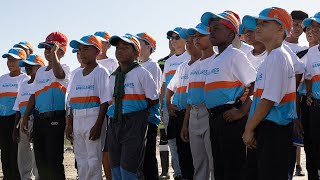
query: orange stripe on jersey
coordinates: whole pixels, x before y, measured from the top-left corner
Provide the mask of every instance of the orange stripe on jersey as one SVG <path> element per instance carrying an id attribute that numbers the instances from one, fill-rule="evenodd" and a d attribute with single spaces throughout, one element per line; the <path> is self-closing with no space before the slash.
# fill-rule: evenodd
<path id="1" fill-rule="evenodd" d="M 125 94 L 123 98 L 123 100 L 145 100 L 146 98 L 147 97 L 143 94 Z"/>
<path id="2" fill-rule="evenodd" d="M 193 82 L 189 83 L 189 88 L 204 88 L 205 84 L 205 82 Z"/>
<path id="3" fill-rule="evenodd" d="M 18 93 L 16 92 L 3 92 L 5 93 L 0 93 L 0 98 L 5 97 L 16 97 Z"/>
<path id="4" fill-rule="evenodd" d="M 256 97 L 261 97 L 264 89 L 258 89 L 252 94 Z"/>
<path id="5" fill-rule="evenodd" d="M 293 101 L 297 100 L 296 99 L 296 92 L 291 92 L 293 93 L 286 94 L 282 99 L 280 103 L 285 103 Z"/>
<path id="6" fill-rule="evenodd" d="M 100 103 L 100 98 L 97 96 L 88 96 L 86 97 L 76 97 L 70 98 L 70 103 L 86 103 L 95 102 Z"/>
<path id="7" fill-rule="evenodd" d="M 315 82 L 320 81 L 320 75 L 317 75 L 313 76 L 311 80 L 313 81 L 311 82 Z"/>
<path id="8" fill-rule="evenodd" d="M 177 93 L 182 93 L 186 92 L 187 88 L 187 86 L 183 86 L 178 88 L 177 89 Z"/>
<path id="9" fill-rule="evenodd" d="M 165 74 L 166 77 L 170 75 L 174 75 L 176 71 L 177 70 L 172 70 L 168 72 Z"/>
<path id="10" fill-rule="evenodd" d="M 205 91 L 213 90 L 223 88 L 232 88 L 241 86 L 245 86 L 239 81 L 232 82 L 228 81 L 216 81 L 218 82 L 213 82 L 206 85 L 205 86 Z"/>
<path id="11" fill-rule="evenodd" d="M 28 101 L 23 101 L 25 102 L 20 102 L 19 107 L 20 108 L 24 106 L 27 106 L 28 105 Z"/>
<path id="12" fill-rule="evenodd" d="M 65 94 L 66 92 L 66 88 L 64 86 L 57 82 L 54 82 L 52 83 L 48 86 L 46 86 L 42 89 L 36 92 L 35 93 L 36 97 L 37 96 L 41 93 L 46 91 L 50 88 L 58 88 L 64 92 Z"/>

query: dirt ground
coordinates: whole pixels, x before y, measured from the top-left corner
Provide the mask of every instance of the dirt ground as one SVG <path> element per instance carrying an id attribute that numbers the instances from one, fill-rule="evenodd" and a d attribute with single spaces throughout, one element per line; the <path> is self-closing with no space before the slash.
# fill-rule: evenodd
<path id="1" fill-rule="evenodd" d="M 75 168 L 74 167 L 74 155 L 72 152 L 72 150 L 69 145 L 66 145 L 64 159 L 64 163 L 66 175 L 66 179 L 69 180 L 76 180 L 77 173 Z M 302 167 L 305 173 L 307 173 L 305 167 L 305 154 L 303 153 L 302 154 L 301 158 L 302 162 Z M 157 156 L 159 169 L 159 173 L 161 173 L 161 168 L 159 152 L 158 151 Z M 307 180 L 307 176 L 303 176 L 305 177 L 295 177 L 292 179 L 297 180 Z M 169 172 L 170 176 L 170 180 L 173 180 L 172 174 L 173 176 L 173 171 L 171 167 L 170 168 Z M 1 163 L 0 164 L 0 179 L 3 179 Z M 302 152 L 305 152 L 304 151 L 302 148 Z M 105 180 L 105 177 L 102 178 Z"/>

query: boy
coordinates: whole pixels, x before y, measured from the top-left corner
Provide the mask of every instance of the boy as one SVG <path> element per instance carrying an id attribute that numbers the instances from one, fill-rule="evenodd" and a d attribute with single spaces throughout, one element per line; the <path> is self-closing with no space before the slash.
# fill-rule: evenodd
<path id="1" fill-rule="evenodd" d="M 41 67 L 36 74 L 34 86 L 34 91 L 30 98 L 22 121 L 23 131 L 27 131 L 28 127 L 27 126 L 28 119 L 33 109 L 39 112 L 34 121 L 32 138 L 34 143 L 34 149 L 36 162 L 40 178 L 42 179 L 55 180 L 65 179 L 64 166 L 63 167 L 64 139 L 64 132 L 66 123 L 65 118 L 66 113 L 65 109 L 66 89 L 68 84 L 70 71 L 69 67 L 60 63 L 61 59 L 65 54 L 68 41 L 66 36 L 59 32 L 53 32 L 47 36 L 46 41 L 39 44 L 37 48 L 45 48 L 44 55 L 48 62 L 48 66 Z"/>
<path id="2" fill-rule="evenodd" d="M 20 68 L 18 62 L 23 59 L 23 60 L 27 58 L 25 51 L 19 48 L 12 48 L 8 52 L 1 57 L 7 58 L 7 66 L 9 70 L 9 73 L 1 76 L 0 79 L 0 140 L 1 160 L 4 179 L 20 180 L 19 172 L 17 162 L 17 152 L 18 144 L 11 139 L 12 135 L 15 124 L 15 116 L 16 112 L 13 108 L 18 92 L 19 85 L 23 80 L 27 78 L 27 75 L 22 73 Z"/>
<path id="3" fill-rule="evenodd" d="M 208 22 L 210 29 L 210 40 L 213 46 L 218 46 L 219 53 L 212 61 L 208 63 L 208 72 L 205 78 L 204 99 L 209 112 L 209 117 L 210 135 L 214 165 L 214 175 L 216 180 L 237 179 L 241 179 L 243 175 L 243 170 L 245 155 L 245 147 L 242 141 L 241 136 L 246 119 L 245 115 L 248 113 L 251 103 L 250 95 L 252 94 L 256 72 L 244 53 L 232 46 L 232 41 L 238 34 L 239 23 L 236 17 L 232 13 L 224 12 L 216 15 L 209 12 L 203 14 L 201 18 L 201 22 Z M 240 99 L 246 87 L 250 89 L 243 105 Z"/>
<path id="4" fill-rule="evenodd" d="M 158 173 L 158 165 L 156 155 L 156 140 L 158 127 L 160 123 L 160 108 L 159 103 L 152 107 L 150 111 L 150 115 L 148 121 L 148 127 L 146 139 L 146 147 L 144 161 L 143 171 L 145 179 L 158 179 L 159 174 Z M 157 90 L 158 94 L 160 92 L 161 70 L 158 64 L 151 59 L 150 60 L 150 55 L 155 52 L 156 48 L 156 40 L 149 34 L 144 32 L 138 34 L 135 36 L 139 41 L 141 48 L 140 56 L 138 58 L 140 65 L 150 72 L 155 83 L 156 83 Z"/>
<path id="5" fill-rule="evenodd" d="M 243 140 L 248 148 L 257 148 L 258 180 L 271 180 L 269 179 L 277 180 L 288 179 L 288 151 L 292 145 L 292 129 L 293 121 L 297 118 L 295 101 L 296 99 L 295 73 L 293 63 L 290 55 L 283 45 L 283 39 L 289 34 L 292 24 L 291 16 L 284 9 L 273 7 L 262 10 L 257 18 L 246 15 L 243 19 L 244 26 L 256 27 L 255 39 L 261 42 L 265 45 L 268 55 L 260 66 L 257 76 L 254 89 L 254 97 L 250 111 L 249 119 L 246 125 L 243 136 Z"/>
<path id="6" fill-rule="evenodd" d="M 142 170 L 145 147 L 145 138 L 146 134 L 149 110 L 158 103 L 158 94 L 156 85 L 152 78 L 151 74 L 144 68 L 139 65 L 136 60 L 140 53 L 140 43 L 136 38 L 128 34 L 124 36 L 112 36 L 109 41 L 112 46 L 116 46 L 116 57 L 120 65 L 110 77 L 110 94 L 113 98 L 112 104 L 107 113 L 110 118 L 110 123 L 108 126 L 107 139 L 110 157 L 110 163 L 112 171 L 112 180 L 128 180 L 140 178 L 143 178 L 143 175 L 137 173 Z"/>
<path id="7" fill-rule="evenodd" d="M 108 96 L 108 86 L 109 74 L 105 68 L 97 64 L 96 58 L 102 49 L 102 43 L 95 35 L 83 36 L 79 41 L 74 40 L 69 43 L 71 47 L 79 50 L 81 61 L 85 66 L 84 68 L 76 72 L 74 76 L 78 78 L 73 78 L 70 87 L 68 98 L 68 103 L 70 107 L 70 118 L 67 127 L 67 136 L 73 139 L 74 150 L 78 169 L 79 179 L 102 179 L 102 173 L 101 169 L 102 159 L 102 150 L 104 146 L 105 138 L 105 116 L 108 106 L 108 101 L 111 101 L 111 97 Z"/>
<path id="8" fill-rule="evenodd" d="M 173 124 L 176 132 L 175 136 L 179 161 L 182 176 L 181 179 L 193 179 L 194 175 L 194 169 L 192 160 L 192 156 L 189 142 L 185 141 L 181 138 L 180 133 L 183 123 L 186 112 L 187 104 L 187 98 L 188 96 L 187 91 L 189 71 L 196 61 L 200 58 L 201 54 L 200 50 L 195 47 L 193 42 L 195 38 L 187 33 L 188 29 L 184 29 L 179 32 L 181 38 L 183 38 L 186 42 L 186 48 L 187 52 L 191 55 L 191 59 L 179 65 L 175 74 L 167 87 L 166 102 L 168 109 L 170 118 L 169 123 Z M 171 99 L 174 95 L 174 97 L 171 104 Z"/>
<path id="9" fill-rule="evenodd" d="M 33 84 L 35 77 L 36 73 L 40 67 L 45 66 L 44 61 L 42 57 L 37 55 L 32 54 L 25 60 L 19 62 L 19 67 L 25 67 L 26 72 L 29 77 L 22 81 L 20 85 L 19 90 L 15 104 L 13 108 L 16 112 L 16 127 L 17 131 L 20 131 L 19 136 L 15 139 L 18 143 L 18 166 L 21 178 L 22 179 L 31 179 L 32 172 L 36 180 L 39 180 L 38 169 L 37 171 L 36 163 L 34 157 L 34 153 L 30 143 L 30 133 L 28 135 L 22 132 L 22 126 L 19 126 L 25 111 L 31 94 L 33 90 Z M 31 115 L 28 122 L 28 132 L 32 132 L 32 127 L 34 119 L 35 118 Z"/>
<path id="10" fill-rule="evenodd" d="M 96 61 L 108 70 L 110 74 L 116 70 L 119 65 L 117 61 L 115 59 L 107 57 L 107 52 L 110 48 L 111 44 L 110 46 L 109 40 L 111 36 L 110 35 L 108 32 L 100 31 L 96 32 L 93 34 L 98 37 L 102 42 L 102 49 L 100 53 L 97 58 L 98 61 Z"/>

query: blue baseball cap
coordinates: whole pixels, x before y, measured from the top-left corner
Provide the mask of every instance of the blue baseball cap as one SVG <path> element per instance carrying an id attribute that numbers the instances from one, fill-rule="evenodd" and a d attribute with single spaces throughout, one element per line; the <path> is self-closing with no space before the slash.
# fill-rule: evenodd
<path id="1" fill-rule="evenodd" d="M 170 30 L 167 32 L 167 36 L 170 37 L 171 37 L 173 33 L 175 33 L 179 35 L 180 37 L 180 31 L 184 28 L 180 27 L 177 27 L 172 30 Z"/>
<path id="2" fill-rule="evenodd" d="M 80 49 L 72 49 L 72 53 L 77 53 L 79 50 Z"/>
<path id="3" fill-rule="evenodd" d="M 24 41 L 23 42 L 19 42 L 19 43 L 14 45 L 13 47 L 16 48 L 22 47 L 29 50 L 30 52 L 30 54 L 32 54 L 34 50 L 32 44 L 30 42 Z"/>
<path id="4" fill-rule="evenodd" d="M 31 56 L 28 56 L 26 60 L 23 60 L 19 61 L 19 67 L 25 67 L 26 64 L 33 65 L 33 66 L 36 65 L 45 66 L 44 60 L 41 56 L 33 54 L 29 55 Z"/>
<path id="5" fill-rule="evenodd" d="M 182 39 L 187 40 L 188 37 L 191 36 L 188 32 L 188 29 L 182 28 L 179 34 L 179 35 Z"/>
<path id="6" fill-rule="evenodd" d="M 70 47 L 72 47 L 74 49 L 79 49 L 79 44 L 81 44 L 89 46 L 93 46 L 100 50 L 101 52 L 102 48 L 102 43 L 101 41 L 97 36 L 93 35 L 88 35 L 83 37 L 79 40 L 72 40 L 70 43 Z"/>
<path id="7" fill-rule="evenodd" d="M 101 41 L 106 42 L 108 42 L 110 38 L 111 37 L 109 33 L 104 31 L 97 31 L 99 32 L 95 32 L 94 35 L 98 37 Z"/>
<path id="8" fill-rule="evenodd" d="M 255 27 L 247 27 L 243 25 L 245 24 L 240 24 L 239 27 L 239 33 L 240 35 L 244 34 L 245 29 L 252 31 L 255 31 Z"/>
<path id="9" fill-rule="evenodd" d="M 217 14 L 216 14 L 209 12 L 205 12 L 201 17 L 201 23 L 206 26 L 209 26 L 209 21 L 212 19 L 218 19 L 220 23 L 224 24 L 226 26 L 231 29 L 235 32 L 238 33 L 239 27 L 240 22 L 239 21 L 237 17 L 230 11 L 224 11 L 224 12 Z"/>
<path id="10" fill-rule="evenodd" d="M 128 43 L 133 45 L 135 49 L 138 53 L 138 55 L 140 55 L 141 47 L 138 39 L 134 36 L 128 33 L 123 36 L 118 36 L 116 35 L 112 36 L 109 40 L 110 45 L 115 46 L 116 46 L 120 39 L 121 40 L 122 40 Z"/>
<path id="11" fill-rule="evenodd" d="M 204 35 L 208 35 L 210 34 L 209 31 L 208 26 L 203 25 L 205 24 L 200 23 L 194 28 L 189 28 L 187 31 L 187 32 L 189 35 L 193 35 L 197 32 Z"/>
<path id="12" fill-rule="evenodd" d="M 312 26 L 311 25 L 313 20 L 314 21 L 318 23 L 320 23 L 320 12 L 319 12 L 317 13 L 313 16 L 309 18 L 304 19 L 302 23 L 304 27 Z"/>
<path id="13" fill-rule="evenodd" d="M 19 48 L 12 48 L 8 51 L 9 52 L 4 54 L 3 53 L 2 58 L 8 58 L 6 57 L 11 56 L 16 59 L 21 59 L 25 60 L 27 57 L 26 53 L 23 49 Z"/>

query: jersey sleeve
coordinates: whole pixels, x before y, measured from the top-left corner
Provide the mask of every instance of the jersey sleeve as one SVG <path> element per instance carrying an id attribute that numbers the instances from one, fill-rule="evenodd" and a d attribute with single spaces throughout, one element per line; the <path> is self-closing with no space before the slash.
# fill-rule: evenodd
<path id="1" fill-rule="evenodd" d="M 153 79 L 150 72 L 144 69 L 143 73 L 140 74 L 140 82 L 145 93 L 146 98 L 153 100 L 159 99 L 159 93 L 158 95 L 156 84 Z M 141 69 L 143 69 L 142 67 Z"/>
<path id="2" fill-rule="evenodd" d="M 181 74 L 180 71 L 180 67 L 182 66 L 179 66 L 176 71 L 176 72 L 168 85 L 167 88 L 168 89 L 174 92 L 176 92 L 176 91 L 178 87 L 179 75 Z"/>
<path id="3" fill-rule="evenodd" d="M 109 73 L 103 68 L 102 67 L 100 75 L 98 77 L 97 82 L 99 89 L 98 87 L 100 102 L 101 104 L 106 102 L 110 102 L 112 99 L 112 97 L 108 91 L 110 91 L 109 84 Z"/>

